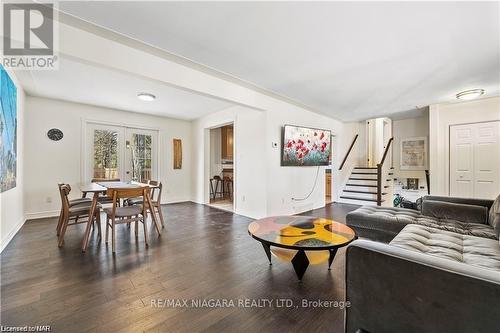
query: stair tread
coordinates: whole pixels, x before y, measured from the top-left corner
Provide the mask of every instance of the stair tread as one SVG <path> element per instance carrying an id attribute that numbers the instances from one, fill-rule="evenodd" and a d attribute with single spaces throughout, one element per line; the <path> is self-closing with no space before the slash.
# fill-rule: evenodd
<path id="1" fill-rule="evenodd" d="M 377 169 L 377 167 L 354 167 L 354 169 Z"/>
<path id="2" fill-rule="evenodd" d="M 370 181 L 377 181 L 377 179 L 363 178 L 353 178 L 352 177 L 348 178 L 351 180 L 355 180 Z"/>
<path id="3" fill-rule="evenodd" d="M 344 190 L 346 189 L 342 190 L 345 192 L 354 193 L 371 194 L 377 194 L 377 192 L 364 191 L 354 190 Z M 386 192 L 382 192 L 382 195 L 386 195 L 387 194 Z"/>
<path id="4" fill-rule="evenodd" d="M 377 199 L 373 199 L 363 198 L 348 196 L 340 196 L 340 198 L 345 199 L 355 200 L 364 201 L 377 202 Z M 383 200 L 380 202 L 384 202 L 384 200 Z"/>
<path id="5" fill-rule="evenodd" d="M 354 174 L 367 175 L 377 175 L 377 173 L 369 172 L 353 172 L 350 174 Z"/>
<path id="6" fill-rule="evenodd" d="M 356 184 L 351 184 L 347 183 L 346 186 L 353 186 L 368 187 L 377 187 L 377 185 L 372 185 Z"/>

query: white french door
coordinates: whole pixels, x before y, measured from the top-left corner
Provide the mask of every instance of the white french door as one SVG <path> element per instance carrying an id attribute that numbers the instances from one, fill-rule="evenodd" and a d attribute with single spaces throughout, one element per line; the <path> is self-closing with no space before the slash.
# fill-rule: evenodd
<path id="1" fill-rule="evenodd" d="M 157 157 L 157 133 L 156 131 L 133 128 L 126 128 L 125 135 L 126 139 L 125 146 L 125 174 L 123 178 L 127 181 L 147 182 L 149 180 L 158 180 L 157 167 L 158 158 Z"/>
<path id="2" fill-rule="evenodd" d="M 83 177 L 85 182 L 91 181 L 93 179 L 119 179 L 123 181 L 137 181 L 144 182 L 158 179 L 158 131 L 135 128 L 94 123 L 87 123 L 86 127 L 84 161 L 85 164 Z"/>
<path id="3" fill-rule="evenodd" d="M 492 199 L 496 197 L 500 190 L 500 121 L 450 126 L 450 196 Z"/>

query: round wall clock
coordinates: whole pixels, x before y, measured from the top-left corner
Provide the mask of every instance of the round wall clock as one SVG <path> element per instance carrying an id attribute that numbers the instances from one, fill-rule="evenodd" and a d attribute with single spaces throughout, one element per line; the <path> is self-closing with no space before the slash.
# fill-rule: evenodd
<path id="1" fill-rule="evenodd" d="M 55 128 L 51 128 L 47 133 L 48 138 L 54 141 L 58 141 L 62 139 L 63 137 L 63 132 L 59 129 Z"/>

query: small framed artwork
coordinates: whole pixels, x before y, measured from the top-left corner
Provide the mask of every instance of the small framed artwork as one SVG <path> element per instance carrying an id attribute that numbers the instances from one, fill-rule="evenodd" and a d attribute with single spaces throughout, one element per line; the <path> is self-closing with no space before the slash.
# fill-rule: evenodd
<path id="1" fill-rule="evenodd" d="M 182 143 L 181 139 L 173 139 L 173 144 L 174 160 L 173 158 L 174 169 L 182 169 Z"/>
<path id="2" fill-rule="evenodd" d="M 400 148 L 400 170 L 425 170 L 427 163 L 427 137 L 414 137 L 412 138 L 407 138 L 401 139 Z"/>

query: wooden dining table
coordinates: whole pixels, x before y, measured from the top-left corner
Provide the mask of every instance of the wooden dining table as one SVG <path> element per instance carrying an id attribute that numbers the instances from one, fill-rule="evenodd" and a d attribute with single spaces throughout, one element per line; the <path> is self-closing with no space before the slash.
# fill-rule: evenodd
<path id="1" fill-rule="evenodd" d="M 146 202 L 143 204 L 147 204 L 151 213 L 152 218 L 159 236 L 161 235 L 161 229 L 157 220 L 151 200 L 150 193 L 153 188 L 158 188 L 158 186 L 139 182 L 119 182 L 115 181 L 109 182 L 84 183 L 80 184 L 80 190 L 84 196 L 89 193 L 93 193 L 92 202 L 89 212 L 89 218 L 86 227 L 84 237 L 82 243 L 82 252 L 86 252 L 88 245 L 90 235 L 90 231 L 93 223 L 94 212 L 97 206 L 99 195 L 114 189 L 121 189 L 132 188 L 147 187 L 151 190 L 146 191 Z"/>

